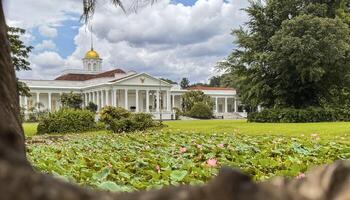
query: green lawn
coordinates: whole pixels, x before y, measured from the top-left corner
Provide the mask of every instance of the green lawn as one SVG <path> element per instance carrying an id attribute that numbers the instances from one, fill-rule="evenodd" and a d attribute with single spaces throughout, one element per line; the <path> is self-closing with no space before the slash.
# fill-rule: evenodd
<path id="1" fill-rule="evenodd" d="M 322 140 L 335 140 L 343 142 L 350 142 L 350 122 L 336 122 L 314 123 L 249 123 L 244 120 L 195 120 L 193 121 L 170 121 L 164 122 L 168 127 L 164 130 L 184 131 L 189 132 L 212 133 L 239 133 L 249 135 L 272 135 L 297 136 L 303 136 L 301 135 L 309 136 L 313 134 L 319 135 Z M 24 123 L 25 136 L 32 136 L 36 134 L 37 123 Z"/>
<path id="2" fill-rule="evenodd" d="M 272 135 L 297 136 L 303 136 L 301 135 L 309 136 L 315 134 L 319 135 L 322 140 L 336 140 L 345 142 L 349 142 L 350 136 L 350 122 L 336 122 L 314 123 L 249 123 L 244 120 L 196 120 L 192 121 L 169 121 L 164 123 L 168 125 L 167 130 L 175 130 L 195 132 L 208 133 L 225 133 L 223 132 L 232 133 L 239 133 L 247 135 Z"/>
<path id="3" fill-rule="evenodd" d="M 26 136 L 28 137 L 36 135 L 37 131 L 37 123 L 24 123 L 23 126 L 24 131 Z"/>

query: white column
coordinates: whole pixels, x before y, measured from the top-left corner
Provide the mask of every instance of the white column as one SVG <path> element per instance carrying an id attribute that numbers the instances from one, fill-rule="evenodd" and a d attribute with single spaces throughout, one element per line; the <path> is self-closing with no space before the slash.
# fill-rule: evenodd
<path id="1" fill-rule="evenodd" d="M 36 94 L 36 99 L 37 109 L 39 110 L 40 94 L 38 91 Z"/>
<path id="2" fill-rule="evenodd" d="M 92 92 L 92 102 L 97 105 L 96 102 L 96 96 L 95 92 Z"/>
<path id="3" fill-rule="evenodd" d="M 172 109 L 175 108 L 175 95 L 171 95 L 172 101 Z"/>
<path id="4" fill-rule="evenodd" d="M 135 108 L 135 112 L 139 112 L 139 90 L 136 89 L 135 91 L 136 95 L 135 94 L 136 101 L 135 105 L 136 104 Z"/>
<path id="5" fill-rule="evenodd" d="M 88 94 L 86 93 L 84 93 L 85 99 L 85 108 L 88 104 Z"/>
<path id="6" fill-rule="evenodd" d="M 106 103 L 105 98 L 105 90 L 101 90 L 100 93 L 101 91 L 101 107 L 102 109 L 105 105 L 105 101 Z"/>
<path id="7" fill-rule="evenodd" d="M 228 99 L 229 98 L 225 97 L 225 113 L 229 112 L 228 111 Z"/>
<path id="8" fill-rule="evenodd" d="M 215 97 L 215 110 L 218 114 L 218 97 Z"/>
<path id="9" fill-rule="evenodd" d="M 49 93 L 48 94 L 48 108 L 50 112 L 52 109 L 51 94 L 52 96 L 51 92 Z"/>
<path id="10" fill-rule="evenodd" d="M 128 105 L 128 89 L 125 89 L 125 101 L 124 106 L 126 110 L 129 110 Z"/>
<path id="11" fill-rule="evenodd" d="M 24 107 L 27 112 L 28 109 L 28 97 L 26 96 L 24 96 Z"/>
<path id="12" fill-rule="evenodd" d="M 106 105 L 109 106 L 110 105 L 109 94 L 109 90 L 107 90 L 105 91 L 106 95 Z"/>
<path id="13" fill-rule="evenodd" d="M 169 111 L 171 111 L 171 104 L 170 97 L 171 99 L 170 95 L 170 91 L 168 90 L 167 89 L 166 93 L 167 111 L 171 112 Z"/>
<path id="14" fill-rule="evenodd" d="M 100 91 L 97 91 L 97 96 L 96 94 L 97 100 L 98 101 L 96 101 L 98 106 L 98 110 L 102 109 L 101 108 L 100 99 Z"/>
<path id="15" fill-rule="evenodd" d="M 237 99 L 235 97 L 234 102 L 234 112 L 237 112 L 238 111 L 237 106 Z"/>
<path id="16" fill-rule="evenodd" d="M 146 90 L 146 111 L 147 113 L 150 112 L 149 107 L 149 90 Z"/>
<path id="17" fill-rule="evenodd" d="M 114 95 L 113 102 L 114 106 L 117 107 L 118 106 L 117 97 L 117 91 L 115 88 L 113 91 L 113 97 Z"/>
<path id="18" fill-rule="evenodd" d="M 156 107 L 156 111 L 159 112 L 160 112 L 160 92 L 161 91 L 157 90 L 157 92 L 156 96 L 157 94 L 156 99 L 157 97 L 156 104 L 157 104 Z"/>
<path id="19" fill-rule="evenodd" d="M 19 104 L 21 108 L 22 106 L 22 97 L 23 96 L 19 95 Z"/>

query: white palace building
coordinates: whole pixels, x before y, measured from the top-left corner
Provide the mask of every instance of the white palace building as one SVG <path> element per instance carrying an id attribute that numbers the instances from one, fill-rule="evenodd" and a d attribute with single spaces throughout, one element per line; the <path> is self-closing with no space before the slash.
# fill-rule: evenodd
<path id="1" fill-rule="evenodd" d="M 84 100 L 84 106 L 91 102 L 97 104 L 99 109 L 107 105 L 122 107 L 133 112 L 141 112 L 152 113 L 156 119 L 159 119 L 161 113 L 163 119 L 173 119 L 174 113 L 173 108 L 181 108 L 181 95 L 191 90 L 200 90 L 211 97 L 214 103 L 214 112 L 216 117 L 229 118 L 234 118 L 245 117 L 246 115 L 240 108 L 235 89 L 224 88 L 204 87 L 196 87 L 185 90 L 181 89 L 178 85 L 173 85 L 159 79 L 147 73 L 138 73 L 134 71 L 125 71 L 121 69 L 117 69 L 106 71 L 102 71 L 102 60 L 97 52 L 92 49 L 86 53 L 83 59 L 83 69 L 73 70 L 66 70 L 54 80 L 20 80 L 27 84 L 32 95 L 31 97 L 20 97 L 20 105 L 26 109 L 40 105 L 39 109 L 44 110 L 53 111 L 60 108 L 60 95 L 64 93 L 81 93 Z"/>

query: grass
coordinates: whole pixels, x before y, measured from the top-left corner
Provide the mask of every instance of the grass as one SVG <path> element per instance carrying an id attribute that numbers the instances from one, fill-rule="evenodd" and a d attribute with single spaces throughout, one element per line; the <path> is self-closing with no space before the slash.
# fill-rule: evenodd
<path id="1" fill-rule="evenodd" d="M 239 133 L 247 135 L 279 135 L 295 137 L 304 135 L 309 136 L 313 134 L 319 135 L 321 140 L 330 141 L 337 141 L 345 143 L 350 143 L 350 122 L 335 122 L 313 123 L 249 123 L 244 120 L 196 120 L 192 121 L 170 121 L 164 122 L 168 127 L 164 129 L 169 131 L 173 130 L 178 132 L 180 131 L 204 133 Z M 37 123 L 24 123 L 23 125 L 25 134 L 28 138 L 36 134 Z"/>
<path id="2" fill-rule="evenodd" d="M 321 140 L 328 140 L 330 141 L 335 140 L 343 142 L 349 143 L 350 135 L 350 122 L 335 122 L 313 123 L 249 123 L 244 120 L 196 120 L 192 121 L 169 121 L 164 123 L 168 125 L 167 130 L 173 130 L 188 131 L 206 133 L 228 133 L 232 132 L 244 134 L 249 135 L 279 135 L 295 137 L 304 135 L 307 136 L 314 134 L 319 135 Z"/>
<path id="3" fill-rule="evenodd" d="M 24 132 L 27 137 L 30 137 L 36 135 L 37 131 L 37 125 L 39 124 L 35 123 L 24 123 L 23 126 Z"/>

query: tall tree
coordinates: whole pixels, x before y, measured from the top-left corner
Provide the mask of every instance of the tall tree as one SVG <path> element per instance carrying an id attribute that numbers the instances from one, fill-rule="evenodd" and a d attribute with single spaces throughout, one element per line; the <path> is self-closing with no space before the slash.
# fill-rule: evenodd
<path id="1" fill-rule="evenodd" d="M 181 88 L 184 89 L 188 88 L 190 83 L 191 82 L 187 79 L 189 78 L 184 78 L 186 77 L 182 78 L 181 82 L 180 83 Z"/>
<path id="2" fill-rule="evenodd" d="M 14 27 L 7 27 L 8 29 L 8 35 L 11 49 L 11 53 L 12 61 L 16 71 L 22 71 L 31 70 L 29 61 L 28 60 L 29 54 L 33 48 L 32 46 L 26 46 L 23 41 L 22 42 L 20 38 L 24 33 L 25 35 L 25 30 L 20 28 Z M 30 96 L 29 89 L 26 85 L 26 84 L 18 80 L 17 81 L 17 85 L 19 94 L 22 96 Z"/>
<path id="3" fill-rule="evenodd" d="M 249 20 L 247 24 L 248 29 L 240 28 L 232 33 L 237 39 L 238 48 L 231 53 L 225 62 L 219 63 L 220 67 L 239 77 L 237 88 L 245 104 L 252 106 L 262 105 L 266 107 L 292 107 L 319 106 L 322 99 L 329 99 L 329 92 L 332 87 L 348 87 L 347 80 L 350 66 L 348 65 L 349 29 L 340 19 L 333 19 L 331 2 L 323 3 L 316 2 L 312 3 L 296 0 L 269 0 L 266 4 L 252 3 L 246 10 L 249 16 Z M 342 82 L 334 82 L 335 79 L 342 80 Z"/>

